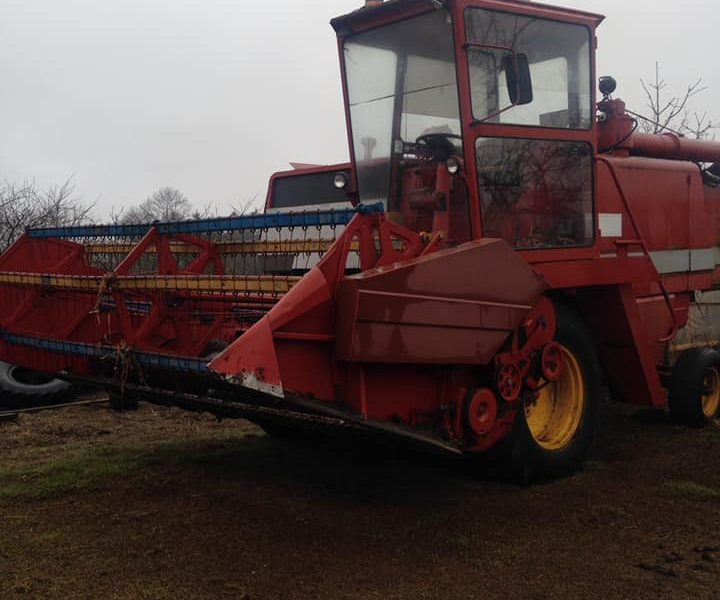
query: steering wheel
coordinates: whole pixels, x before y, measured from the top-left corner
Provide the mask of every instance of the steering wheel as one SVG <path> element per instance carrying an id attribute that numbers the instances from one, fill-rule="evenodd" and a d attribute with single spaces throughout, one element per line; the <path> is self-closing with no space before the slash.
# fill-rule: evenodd
<path id="1" fill-rule="evenodd" d="M 457 146 L 450 140 L 462 140 L 462 136 L 450 133 L 429 133 L 419 136 L 416 140 L 416 144 L 422 145 L 428 148 L 428 149 L 436 160 L 442 161 L 446 160 L 457 153 Z"/>

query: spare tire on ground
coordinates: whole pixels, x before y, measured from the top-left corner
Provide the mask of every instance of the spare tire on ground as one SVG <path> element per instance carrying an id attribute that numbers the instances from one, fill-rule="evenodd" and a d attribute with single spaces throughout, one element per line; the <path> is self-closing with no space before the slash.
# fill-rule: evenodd
<path id="1" fill-rule="evenodd" d="M 70 384 L 47 374 L 4 362 L 0 362 L 0 405 L 21 404 L 31 403 L 36 404 L 45 404 L 53 401 L 70 391 Z"/>

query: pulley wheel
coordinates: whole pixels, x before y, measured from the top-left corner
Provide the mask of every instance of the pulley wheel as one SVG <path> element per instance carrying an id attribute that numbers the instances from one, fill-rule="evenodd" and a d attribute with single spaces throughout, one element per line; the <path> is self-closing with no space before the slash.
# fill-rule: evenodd
<path id="1" fill-rule="evenodd" d="M 470 428 L 476 435 L 480 436 L 488 434 L 492 429 L 496 421 L 498 409 L 496 397 L 492 391 L 488 389 L 481 389 L 476 392 L 469 401 L 467 408 L 467 422 Z"/>
<path id="2" fill-rule="evenodd" d="M 506 364 L 501 367 L 497 374 L 497 385 L 500 396 L 507 402 L 514 402 L 519 399 L 522 388 L 522 377 L 518 367 L 512 364 Z"/>

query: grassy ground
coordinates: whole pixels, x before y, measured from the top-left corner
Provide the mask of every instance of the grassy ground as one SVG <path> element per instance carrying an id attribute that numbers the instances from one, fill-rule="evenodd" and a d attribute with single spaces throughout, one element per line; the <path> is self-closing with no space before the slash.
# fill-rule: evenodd
<path id="1" fill-rule="evenodd" d="M 720 587 L 720 428 L 691 431 L 672 426 L 657 416 L 609 407 L 599 445 L 586 469 L 572 478 L 526 489 L 474 477 L 462 464 L 425 457 L 392 457 L 320 446 L 304 446 L 270 438 L 246 422 L 218 423 L 211 417 L 143 406 L 138 413 L 118 415 L 101 406 L 28 416 L 0 430 L 0 598 L 74 599 L 355 598 L 717 598 Z"/>

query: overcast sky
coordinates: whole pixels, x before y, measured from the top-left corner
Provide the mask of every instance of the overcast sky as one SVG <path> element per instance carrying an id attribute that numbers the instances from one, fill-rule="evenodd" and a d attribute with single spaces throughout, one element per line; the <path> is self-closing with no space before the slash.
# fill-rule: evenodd
<path id="1" fill-rule="evenodd" d="M 220 215 L 256 195 L 263 199 L 269 174 L 287 168 L 290 161 L 326 163 L 344 161 L 348 154 L 334 33 L 328 23 L 331 18 L 357 8 L 364 0 L 1 0 L 0 5 L 0 179 L 15 182 L 33 178 L 44 187 L 73 176 L 77 191 L 85 200 L 97 202 L 100 219 L 112 209 L 138 203 L 164 184 L 179 188 L 196 204 L 214 203 Z M 607 15 L 598 35 L 601 74 L 614 74 L 620 83 L 618 93 L 635 109 L 644 109 L 639 77 L 653 78 L 655 61 L 661 62 L 667 81 L 676 91 L 701 76 L 709 88 L 695 103 L 720 121 L 720 71 L 717 67 L 717 5 L 709 0 L 577 0 L 556 3 Z"/>

